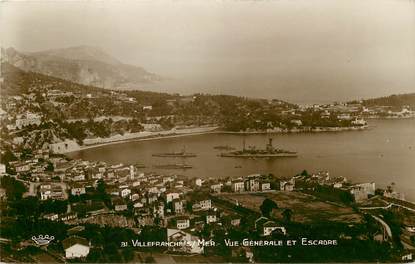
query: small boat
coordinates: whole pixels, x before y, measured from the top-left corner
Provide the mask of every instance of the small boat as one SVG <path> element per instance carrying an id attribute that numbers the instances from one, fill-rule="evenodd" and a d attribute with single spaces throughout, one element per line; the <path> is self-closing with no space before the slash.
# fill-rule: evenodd
<path id="1" fill-rule="evenodd" d="M 185 158 L 190 157 L 194 157 L 198 156 L 194 153 L 190 153 L 185 151 L 185 148 L 183 148 L 183 150 L 179 152 L 175 152 L 159 153 L 152 154 L 152 156 L 157 157 L 181 157 Z"/>
<path id="2" fill-rule="evenodd" d="M 217 150 L 229 150 L 227 151 L 231 150 L 234 150 L 235 148 L 228 145 L 220 145 L 212 147 Z"/>
<path id="3" fill-rule="evenodd" d="M 165 164 L 161 165 L 156 165 L 153 167 L 160 169 L 189 169 L 193 168 L 193 166 L 186 164 Z"/>
<path id="4" fill-rule="evenodd" d="M 137 168 L 146 168 L 146 166 L 145 165 L 140 163 L 136 163 L 134 166 Z"/>

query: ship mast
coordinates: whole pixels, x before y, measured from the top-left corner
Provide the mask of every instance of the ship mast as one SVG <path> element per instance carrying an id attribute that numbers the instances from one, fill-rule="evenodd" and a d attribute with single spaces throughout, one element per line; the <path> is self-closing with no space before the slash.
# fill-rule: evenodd
<path id="1" fill-rule="evenodd" d="M 272 150 L 273 152 L 272 138 L 269 138 L 269 141 L 266 147 L 267 151 L 271 152 Z"/>

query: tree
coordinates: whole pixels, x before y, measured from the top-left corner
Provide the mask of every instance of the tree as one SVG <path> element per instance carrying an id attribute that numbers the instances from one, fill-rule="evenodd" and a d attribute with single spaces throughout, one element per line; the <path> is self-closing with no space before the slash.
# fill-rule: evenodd
<path id="1" fill-rule="evenodd" d="M 375 191 L 375 195 L 379 195 L 382 196 L 384 192 L 384 190 L 383 189 L 377 188 Z"/>
<path id="2" fill-rule="evenodd" d="M 262 215 L 266 217 L 270 217 L 270 215 L 273 209 L 277 209 L 278 207 L 276 203 L 274 201 L 267 198 L 267 199 L 264 200 L 260 207 L 260 208 Z"/>
<path id="3" fill-rule="evenodd" d="M 47 164 L 46 171 L 53 172 L 54 170 L 54 166 L 52 162 L 48 162 Z"/>
<path id="4" fill-rule="evenodd" d="M 102 201 L 108 206 L 112 205 L 111 204 L 110 196 L 109 195 L 106 191 L 106 184 L 102 179 L 100 180 L 99 180 L 97 184 L 97 188 L 96 189 L 98 198 Z"/>
<path id="5" fill-rule="evenodd" d="M 309 172 L 308 174 L 307 170 L 303 170 L 300 175 L 303 176 L 309 177 L 307 176 L 309 176 Z"/>
<path id="6" fill-rule="evenodd" d="M 5 189 L 8 200 L 20 200 L 22 197 L 23 193 L 27 191 L 27 189 L 23 183 L 19 181 L 18 181 L 14 178 L 9 176 L 5 176 L 1 178 L 1 187 Z"/>
<path id="7" fill-rule="evenodd" d="M 291 209 L 288 208 L 284 210 L 282 214 L 283 216 L 283 221 L 287 223 L 291 222 L 291 220 L 293 212 Z"/>
<path id="8" fill-rule="evenodd" d="M 131 248 L 127 248 L 122 251 L 122 254 L 125 262 L 129 262 L 133 260 L 134 258 L 134 250 Z"/>

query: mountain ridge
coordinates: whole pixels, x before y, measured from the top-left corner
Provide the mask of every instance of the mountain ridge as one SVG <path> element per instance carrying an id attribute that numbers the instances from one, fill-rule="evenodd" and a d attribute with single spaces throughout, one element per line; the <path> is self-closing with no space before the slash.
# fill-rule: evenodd
<path id="1" fill-rule="evenodd" d="M 29 71 L 43 74 L 86 85 L 94 86 L 109 89 L 135 88 L 138 89 L 140 85 L 160 81 L 163 79 L 159 75 L 149 72 L 141 67 L 125 64 L 109 55 L 99 48 L 88 46 L 73 47 L 35 52 L 20 52 L 13 48 L 1 49 L 1 54 L 2 62 L 7 62 L 16 67 L 25 71 Z"/>

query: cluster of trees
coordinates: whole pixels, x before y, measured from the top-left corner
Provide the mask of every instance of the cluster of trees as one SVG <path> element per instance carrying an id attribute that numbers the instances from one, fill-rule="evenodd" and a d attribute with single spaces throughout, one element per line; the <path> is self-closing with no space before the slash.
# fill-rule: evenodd
<path id="1" fill-rule="evenodd" d="M 105 138 L 110 136 L 113 133 L 123 134 L 126 132 L 131 132 L 131 133 L 143 131 L 143 127 L 140 121 L 137 119 L 124 120 L 114 121 L 110 118 L 102 121 L 94 121 L 90 119 L 86 122 L 80 121 L 72 122 L 60 121 L 59 123 L 62 128 L 66 131 L 66 137 L 71 139 L 75 139 L 79 144 L 82 144 L 84 139 L 90 136 Z"/>
<path id="2" fill-rule="evenodd" d="M 5 176 L 1 177 L 1 187 L 5 189 L 7 198 L 8 200 L 13 201 L 19 200 L 21 199 L 23 195 L 27 190 L 26 186 L 20 181 L 17 180 L 13 177 L 8 176 Z"/>
<path id="3" fill-rule="evenodd" d="M 409 106 L 413 108 L 415 108 L 415 93 L 410 93 L 408 94 L 404 94 L 394 95 L 383 97 L 363 100 L 363 105 L 366 106 L 390 106 L 399 109 L 403 107 L 404 106 Z M 354 102 L 350 102 L 353 103 L 357 103 L 355 100 Z"/>

